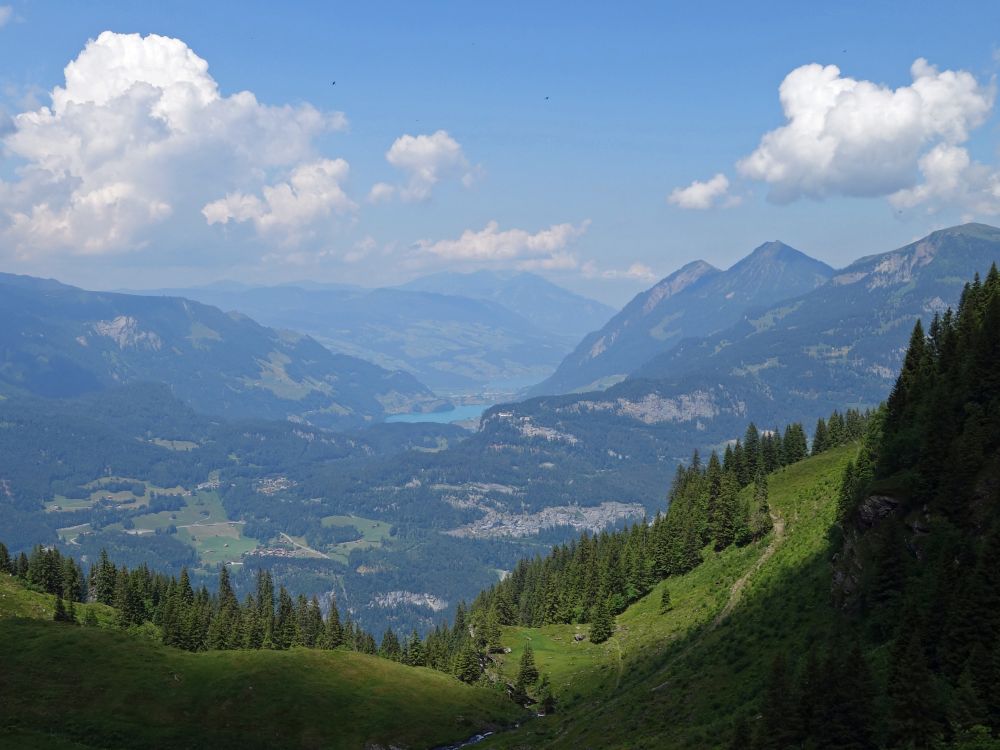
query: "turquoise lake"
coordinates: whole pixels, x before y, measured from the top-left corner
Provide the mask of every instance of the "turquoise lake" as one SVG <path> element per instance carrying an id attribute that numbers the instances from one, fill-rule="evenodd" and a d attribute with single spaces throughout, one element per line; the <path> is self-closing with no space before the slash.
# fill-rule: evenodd
<path id="1" fill-rule="evenodd" d="M 386 418 L 386 422 L 392 423 L 396 422 L 413 423 L 422 422 L 445 423 L 478 419 L 486 409 L 490 408 L 491 404 L 472 404 L 470 405 L 461 405 L 451 410 L 431 413 L 404 413 L 391 415 Z"/>

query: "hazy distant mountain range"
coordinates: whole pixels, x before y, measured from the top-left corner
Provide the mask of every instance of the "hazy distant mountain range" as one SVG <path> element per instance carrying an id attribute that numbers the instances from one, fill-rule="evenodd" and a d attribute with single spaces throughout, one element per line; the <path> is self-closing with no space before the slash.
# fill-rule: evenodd
<path id="1" fill-rule="evenodd" d="M 524 272 L 503 272 L 479 271 L 472 273 L 444 272 L 421 277 L 399 287 L 406 290 L 467 297 L 492 301 L 519 315 L 540 330 L 575 341 L 604 323 L 617 312 L 607 305 L 568 291 L 535 274 Z"/>
<path id="2" fill-rule="evenodd" d="M 266 324 L 309 333 L 332 350 L 356 356 L 389 368 L 406 370 L 435 390 L 469 390 L 516 380 L 521 388 L 548 375 L 582 335 L 603 323 L 615 311 L 604 305 L 572 293 L 534 275 L 481 272 L 473 274 L 436 274 L 397 288 L 366 289 L 344 285 L 326 285 L 306 282 L 273 287 L 244 287 L 225 283 L 186 289 L 152 290 L 138 293 L 179 295 L 230 310 L 237 310 Z"/>
<path id="3" fill-rule="evenodd" d="M 381 420 L 388 412 L 442 406 L 431 391 L 408 373 L 390 371 L 354 357 L 333 353 L 306 335 L 267 328 L 246 317 L 186 299 L 85 291 L 49 280 L 0 273 L 0 392 L 70 397 L 116 385 L 141 381 L 165 382 L 180 397 L 201 413 L 277 419 L 300 418 L 321 426 L 338 428 L 355 427 Z"/>

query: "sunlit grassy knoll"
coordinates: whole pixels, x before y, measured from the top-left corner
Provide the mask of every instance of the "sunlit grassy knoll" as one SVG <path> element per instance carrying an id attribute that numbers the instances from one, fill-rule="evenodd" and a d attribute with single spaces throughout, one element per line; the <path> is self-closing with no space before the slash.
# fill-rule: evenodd
<path id="1" fill-rule="evenodd" d="M 149 639 L 103 627 L 83 627 L 51 622 L 53 597 L 30 591 L 8 576 L 0 575 L 0 700 L 0 746 L 18 748 L 254 748 L 277 747 L 316 748 L 362 748 L 374 743 L 384 746 L 425 747 L 462 740 L 481 730 L 507 725 L 522 717 L 522 712 L 497 691 L 468 687 L 450 676 L 352 652 L 315 650 L 214 652 L 194 654 L 165 647 Z M 103 621 L 113 614 L 111 609 L 97 606 Z"/>

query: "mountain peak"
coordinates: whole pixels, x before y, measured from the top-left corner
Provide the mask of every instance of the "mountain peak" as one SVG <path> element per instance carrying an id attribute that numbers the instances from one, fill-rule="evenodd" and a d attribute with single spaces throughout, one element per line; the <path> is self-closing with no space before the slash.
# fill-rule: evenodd
<path id="1" fill-rule="evenodd" d="M 733 265 L 725 274 L 737 277 L 749 275 L 756 276 L 763 274 L 778 276 L 791 273 L 797 277 L 803 274 L 827 279 L 833 275 L 834 269 L 827 264 L 812 257 L 780 241 L 768 241 L 757 247 L 747 256 Z"/>
<path id="2" fill-rule="evenodd" d="M 1000 229 L 991 225 L 975 222 L 969 222 L 967 223 L 946 228 L 932 232 L 927 238 L 929 240 L 934 240 L 958 237 L 962 237 L 980 239 L 987 239 L 993 241 L 1000 240 Z"/>

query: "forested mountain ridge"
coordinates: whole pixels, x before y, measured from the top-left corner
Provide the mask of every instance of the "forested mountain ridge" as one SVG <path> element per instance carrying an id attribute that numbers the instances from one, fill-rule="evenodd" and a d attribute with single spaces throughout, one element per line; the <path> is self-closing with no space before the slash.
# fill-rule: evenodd
<path id="1" fill-rule="evenodd" d="M 135 381 L 166 382 L 180 398 L 202 413 L 241 417 L 284 419 L 292 417 L 326 427 L 345 428 L 381 420 L 388 412 L 433 406 L 439 403 L 428 389 L 409 374 L 386 370 L 354 357 L 333 354 L 308 336 L 266 328 L 243 316 L 228 315 L 218 309 L 188 300 L 86 291 L 52 281 L 2 274 L 0 278 L 0 316 L 5 322 L 0 334 L 0 390 L 44 396 L 73 396 Z"/>
<path id="2" fill-rule="evenodd" d="M 556 394 L 605 388 L 623 379 L 650 359 L 677 346 L 683 339 L 710 335 L 737 322 L 748 309 L 807 292 L 826 282 L 833 274 L 832 268 L 780 242 L 767 242 L 723 272 L 700 260 L 689 263 L 635 298 L 600 330 L 589 334 L 565 360 L 550 378 L 532 389 L 531 395 Z"/>
<path id="3" fill-rule="evenodd" d="M 897 250 L 861 259 L 812 292 L 748 312 L 742 321 L 713 336 L 685 341 L 674 350 L 647 363 L 626 380 L 602 392 L 553 397 L 539 397 L 486 412 L 483 422 L 484 430 L 506 430 L 512 425 L 576 436 L 582 444 L 591 435 L 608 436 L 609 449 L 624 455 L 630 454 L 619 436 L 641 434 L 674 460 L 683 458 L 690 444 L 715 445 L 739 433 L 749 417 L 762 426 L 812 420 L 837 408 L 872 406 L 886 397 L 901 363 L 910 328 L 916 319 L 958 304 L 963 282 L 1000 259 L 1000 229 L 971 223 L 938 232 Z M 604 424 L 600 433 L 594 431 L 597 422 Z"/>

